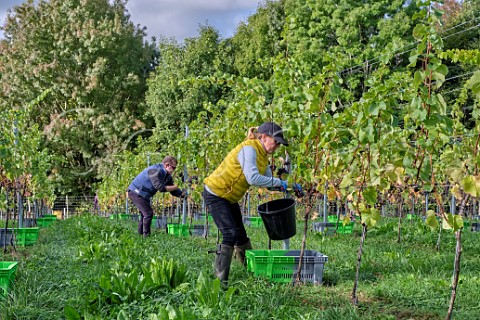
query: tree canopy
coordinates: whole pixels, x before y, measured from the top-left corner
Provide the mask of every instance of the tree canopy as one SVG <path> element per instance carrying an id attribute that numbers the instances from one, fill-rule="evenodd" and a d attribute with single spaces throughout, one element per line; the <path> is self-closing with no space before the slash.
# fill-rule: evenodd
<path id="1" fill-rule="evenodd" d="M 407 99 L 404 92 L 379 93 L 388 90 L 400 90 L 395 81 L 403 83 L 422 66 L 417 53 L 418 39 L 426 27 L 415 27 L 425 20 L 428 3 L 404 0 L 354 1 L 302 1 L 294 0 L 266 1 L 244 22 L 239 25 L 233 38 L 224 39 L 215 28 L 207 25 L 199 27 L 198 36 L 187 39 L 182 43 L 162 38 L 158 44 L 146 42 L 143 28 L 131 24 L 124 0 L 43 0 L 36 2 L 29 0 L 12 11 L 3 27 L 6 38 L 0 45 L 0 107 L 11 109 L 20 108 L 49 88 L 50 92 L 27 116 L 43 133 L 42 146 L 51 151 L 58 190 L 66 193 L 92 189 L 96 181 L 100 182 L 114 170 L 130 171 L 128 161 L 122 163 L 123 169 L 116 168 L 115 159 L 144 151 L 184 155 L 192 147 L 204 160 L 197 157 L 191 166 L 198 167 L 199 161 L 206 165 L 205 152 L 221 154 L 217 147 L 195 143 L 186 148 L 182 139 L 186 125 L 219 142 L 229 145 L 244 135 L 243 128 L 265 119 L 279 118 L 291 123 L 290 132 L 295 135 L 303 130 L 318 130 L 297 114 L 307 113 L 307 118 L 322 108 L 322 122 L 335 119 L 347 126 L 355 109 L 343 113 L 349 108 L 381 96 L 389 111 L 382 116 L 396 126 L 403 127 L 405 119 L 398 102 Z M 447 0 L 439 9 L 445 10 L 443 24 L 437 23 L 434 31 L 440 36 L 436 50 L 470 50 L 478 48 L 478 3 L 474 1 L 452 2 Z M 466 123 L 473 113 L 474 98 L 467 95 L 460 105 L 456 96 L 447 93 L 465 86 L 477 67 L 462 52 L 445 55 L 445 61 L 451 79 L 445 78 L 443 63 L 438 65 L 441 70 L 438 85 L 446 92 L 443 96 L 451 110 L 460 108 Z M 351 134 L 346 130 L 336 143 L 348 144 Z M 116 174 L 126 180 L 135 173 Z"/>
<path id="2" fill-rule="evenodd" d="M 3 28 L 6 39 L 2 41 L 0 49 L 0 70 L 1 78 L 0 103 L 2 108 L 18 108 L 37 97 L 43 90 L 50 89 L 50 94 L 29 115 L 31 121 L 37 123 L 45 135 L 44 143 L 56 157 L 56 175 L 59 192 L 86 191 L 111 161 L 111 157 L 123 149 L 126 140 L 136 131 L 152 124 L 145 114 L 144 93 L 146 89 L 145 82 L 155 57 L 154 45 L 144 41 L 145 33 L 143 29 L 131 23 L 125 7 L 125 1 L 117 0 L 112 3 L 107 0 L 42 0 L 37 3 L 30 0 L 17 7 L 9 15 Z"/>

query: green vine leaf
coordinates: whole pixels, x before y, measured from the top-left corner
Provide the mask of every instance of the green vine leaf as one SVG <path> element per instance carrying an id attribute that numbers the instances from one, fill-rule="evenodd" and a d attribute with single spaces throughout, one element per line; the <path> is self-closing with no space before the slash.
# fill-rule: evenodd
<path id="1" fill-rule="evenodd" d="M 366 224 L 368 228 L 369 227 L 374 227 L 380 219 L 381 218 L 380 211 L 374 208 L 368 208 L 363 211 L 362 212 L 361 217 L 362 223 Z"/>
<path id="2" fill-rule="evenodd" d="M 413 35 L 416 40 L 423 40 L 423 39 L 427 34 L 427 28 L 426 26 L 422 24 L 417 24 L 419 25 L 416 25 L 413 31 Z"/>
<path id="3" fill-rule="evenodd" d="M 450 230 L 454 232 L 464 227 L 463 219 L 462 217 L 458 215 L 454 215 L 450 212 L 447 216 L 442 219 L 442 225 L 443 229 Z"/>
<path id="4" fill-rule="evenodd" d="M 474 197 L 476 197 L 480 196 L 480 176 L 476 176 L 471 175 L 467 176 L 462 180 L 461 184 L 465 192 Z"/>
<path id="5" fill-rule="evenodd" d="M 439 225 L 439 223 L 433 210 L 428 210 L 426 213 L 426 222 L 425 220 L 426 225 L 430 227 L 432 231 L 437 229 Z"/>
<path id="6" fill-rule="evenodd" d="M 469 79 L 468 83 L 468 87 L 471 89 L 473 94 L 477 96 L 475 97 L 478 99 L 480 99 L 480 72 L 478 71 L 476 71 L 473 76 Z"/>
<path id="7" fill-rule="evenodd" d="M 82 318 L 78 312 L 72 307 L 68 305 L 65 305 L 64 309 L 65 317 L 68 320 L 81 320 Z"/>
<path id="8" fill-rule="evenodd" d="M 377 199 L 377 192 L 375 188 L 373 187 L 367 187 L 362 193 L 362 194 L 364 198 L 367 202 L 368 204 L 373 205 L 376 203 Z"/>
<path id="9" fill-rule="evenodd" d="M 345 189 L 351 186 L 353 182 L 349 175 L 345 175 L 342 180 L 339 186 L 341 189 Z"/>

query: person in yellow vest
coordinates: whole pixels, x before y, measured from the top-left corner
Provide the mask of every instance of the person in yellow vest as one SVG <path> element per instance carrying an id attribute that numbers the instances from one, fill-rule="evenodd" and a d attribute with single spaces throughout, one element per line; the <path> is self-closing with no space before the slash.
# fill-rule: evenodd
<path id="1" fill-rule="evenodd" d="M 278 187 L 286 191 L 287 183 L 281 179 L 273 177 L 268 161 L 268 155 L 273 153 L 281 145 L 289 146 L 284 137 L 282 127 L 272 122 L 265 122 L 257 128 L 250 128 L 246 139 L 229 152 L 217 169 L 204 180 L 204 187 L 203 196 L 206 205 L 216 225 L 222 234 L 222 241 L 217 248 L 215 263 L 215 274 L 225 285 L 228 279 L 232 257 L 235 251 L 235 258 L 245 265 L 245 250 L 253 248 L 245 230 L 238 201 L 243 197 L 251 185 L 262 187 Z"/>

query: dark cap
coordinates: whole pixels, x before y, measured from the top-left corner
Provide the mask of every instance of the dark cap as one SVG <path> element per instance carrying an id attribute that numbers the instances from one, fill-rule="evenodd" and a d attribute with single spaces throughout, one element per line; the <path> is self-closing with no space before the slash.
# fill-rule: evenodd
<path id="1" fill-rule="evenodd" d="M 281 127 L 278 125 L 272 122 L 266 122 L 264 123 L 258 127 L 258 132 L 261 133 L 266 134 L 274 138 L 275 141 L 282 144 L 288 147 L 288 143 L 285 139 L 283 135 L 283 131 Z"/>

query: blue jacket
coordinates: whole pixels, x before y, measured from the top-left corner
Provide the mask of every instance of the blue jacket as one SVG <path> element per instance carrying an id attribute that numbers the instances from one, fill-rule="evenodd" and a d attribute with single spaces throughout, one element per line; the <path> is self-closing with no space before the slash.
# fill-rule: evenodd
<path id="1" fill-rule="evenodd" d="M 174 185 L 173 179 L 171 175 L 167 172 L 162 163 L 151 166 L 145 169 L 138 175 L 135 178 L 129 186 L 127 190 L 134 192 L 139 195 L 145 199 L 149 199 L 155 195 L 157 191 L 166 192 L 166 186 Z M 181 197 L 182 191 L 178 189 L 170 192 L 173 196 Z"/>

